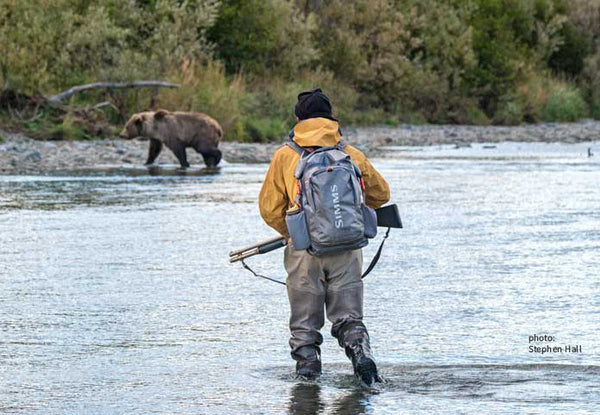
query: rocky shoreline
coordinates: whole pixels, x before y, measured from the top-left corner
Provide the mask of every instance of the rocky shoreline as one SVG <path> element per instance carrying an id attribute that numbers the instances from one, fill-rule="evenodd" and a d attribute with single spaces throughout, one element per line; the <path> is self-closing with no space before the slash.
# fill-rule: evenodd
<path id="1" fill-rule="evenodd" d="M 397 146 L 427 146 L 447 144 L 462 146 L 475 142 L 487 142 L 492 143 L 508 141 L 577 143 L 600 140 L 600 121 L 587 120 L 576 123 L 555 124 L 551 123 L 510 127 L 501 126 L 414 125 L 361 127 L 344 129 L 344 135 L 348 141 L 370 156 L 382 155 L 382 147 Z M 109 166 L 142 165 L 147 158 L 148 141 L 111 139 L 84 141 L 37 141 L 20 134 L 10 133 L 0 130 L 0 174 L 40 174 Z M 268 163 L 279 144 L 254 144 L 231 142 L 225 142 L 221 144 L 224 160 L 230 163 Z M 169 150 L 165 148 L 155 163 L 177 165 L 177 160 Z M 192 166 L 204 165 L 201 156 L 188 148 L 188 159 Z"/>

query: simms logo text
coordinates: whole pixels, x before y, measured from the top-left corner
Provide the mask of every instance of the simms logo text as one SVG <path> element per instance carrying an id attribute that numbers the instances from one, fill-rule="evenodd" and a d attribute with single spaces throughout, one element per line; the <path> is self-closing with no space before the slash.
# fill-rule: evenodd
<path id="1" fill-rule="evenodd" d="M 335 221 L 335 227 L 339 229 L 340 228 L 344 226 L 341 213 L 341 210 L 339 202 L 339 197 L 337 185 L 332 185 L 331 188 L 331 193 L 333 201 L 333 205 Z"/>

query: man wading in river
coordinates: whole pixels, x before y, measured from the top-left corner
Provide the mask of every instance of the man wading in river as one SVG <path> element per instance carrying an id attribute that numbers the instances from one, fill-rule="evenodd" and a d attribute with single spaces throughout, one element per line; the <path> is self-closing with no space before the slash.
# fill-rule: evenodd
<path id="1" fill-rule="evenodd" d="M 314 378 L 321 374 L 320 346 L 323 340 L 320 330 L 324 324 L 324 308 L 332 325 L 332 333 L 351 360 L 356 374 L 368 386 L 379 379 L 370 348 L 368 331 L 363 323 L 362 248 L 376 232 L 376 221 L 373 210 L 387 202 L 390 197 L 388 184 L 359 150 L 343 142 L 337 119 L 332 117 L 332 108 L 328 97 L 319 89 L 299 94 L 295 112 L 298 122 L 291 133 L 288 142 L 275 153 L 260 193 L 259 204 L 261 215 L 267 224 L 282 235 L 291 237 L 291 243 L 285 248 L 284 263 L 288 275 L 286 283 L 291 312 L 290 323 L 291 337 L 289 341 L 298 376 Z"/>

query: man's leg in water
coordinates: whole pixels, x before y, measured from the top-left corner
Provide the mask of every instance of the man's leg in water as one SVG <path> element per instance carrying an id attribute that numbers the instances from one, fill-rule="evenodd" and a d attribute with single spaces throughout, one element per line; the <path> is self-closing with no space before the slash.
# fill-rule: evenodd
<path id="1" fill-rule="evenodd" d="M 361 278 L 362 272 L 362 250 L 359 249 L 342 253 L 331 257 L 327 257 L 324 261 L 324 272 L 326 276 L 326 303 L 327 317 L 332 323 L 332 334 L 343 348 L 352 362 L 355 373 L 363 382 L 369 385 L 379 380 L 375 363 L 371 352 L 368 332 L 362 321 L 363 317 L 363 283 Z"/>
<path id="2" fill-rule="evenodd" d="M 321 373 L 320 346 L 323 340 L 320 330 L 324 324 L 325 289 L 323 285 L 323 275 L 320 259 L 311 255 L 306 250 L 295 250 L 290 246 L 285 248 L 284 263 L 288 275 L 286 283 L 291 312 L 290 319 L 290 326 L 291 336 L 289 342 L 293 359 L 297 361 L 296 368 L 298 374 L 309 377 L 317 376 Z"/>

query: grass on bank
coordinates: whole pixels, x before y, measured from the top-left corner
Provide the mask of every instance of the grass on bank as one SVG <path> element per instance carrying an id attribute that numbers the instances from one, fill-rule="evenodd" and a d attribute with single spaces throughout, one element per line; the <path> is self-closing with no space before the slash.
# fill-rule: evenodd
<path id="1" fill-rule="evenodd" d="M 404 124 L 448 123 L 448 114 L 439 119 L 430 119 L 431 109 L 403 108 L 401 101 L 393 112 L 365 104 L 356 90 L 334 78 L 330 72 L 307 72 L 290 82 L 277 77 L 269 79 L 247 79 L 241 75 L 227 75 L 222 64 L 213 61 L 203 65 L 186 64 L 178 71 L 169 74 L 168 80 L 180 84 L 182 88 L 157 90 L 137 89 L 114 92 L 96 91 L 76 95 L 68 102 L 72 111 L 65 112 L 47 111 L 33 122 L 18 122 L 5 115 L 0 118 L 0 124 L 9 124 L 34 138 L 57 140 L 81 140 L 116 136 L 131 114 L 146 110 L 162 108 L 173 111 L 191 111 L 207 113 L 219 121 L 225 130 L 225 140 L 247 142 L 269 142 L 285 136 L 295 123 L 294 106 L 298 92 L 320 86 L 331 98 L 336 116 L 340 119 L 342 126 L 383 124 L 393 126 Z M 505 99 L 491 119 L 471 99 L 454 97 L 451 118 L 460 120 L 461 124 L 482 125 L 496 124 L 517 125 L 523 122 L 572 122 L 593 115 L 600 115 L 600 99 L 596 100 L 598 109 L 589 108 L 580 89 L 574 85 L 546 74 L 530 73 L 517 88 L 516 92 Z M 112 104 L 97 110 L 90 110 L 96 103 L 109 100 Z M 430 106 L 442 106 L 443 102 L 429 101 Z M 80 109 L 88 109 L 83 117 Z"/>

